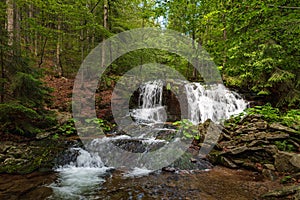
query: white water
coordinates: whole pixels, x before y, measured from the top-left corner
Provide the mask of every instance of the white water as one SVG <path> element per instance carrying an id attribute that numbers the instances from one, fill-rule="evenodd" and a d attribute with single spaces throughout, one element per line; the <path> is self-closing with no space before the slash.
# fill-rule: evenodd
<path id="1" fill-rule="evenodd" d="M 185 92 L 187 96 L 189 112 L 188 119 L 195 124 L 206 121 L 208 118 L 215 122 L 219 122 L 223 120 L 229 119 L 231 115 L 236 115 L 242 112 L 247 108 L 247 104 L 238 94 L 227 89 L 224 85 L 220 84 L 206 86 L 199 83 L 185 83 L 184 88 L 185 86 Z M 158 123 L 165 122 L 167 118 L 167 114 L 165 108 L 162 104 L 163 84 L 161 81 L 153 81 L 143 85 L 140 90 L 140 95 L 139 102 L 140 104 L 138 109 L 133 109 L 131 112 L 131 116 L 136 119 L 138 123 L 142 121 Z"/>
<path id="2" fill-rule="evenodd" d="M 64 166 L 61 166 L 55 170 L 59 172 L 59 176 L 58 180 L 50 185 L 54 192 L 53 196 L 49 198 L 54 200 L 59 199 L 91 199 L 85 196 L 91 196 L 94 190 L 98 188 L 100 184 L 105 182 L 104 178 L 108 171 L 113 168 L 105 167 L 100 157 L 95 153 L 90 153 L 80 148 L 74 148 L 70 151 L 75 151 L 79 153 L 78 154 L 76 162 L 72 162 Z"/>
<path id="3" fill-rule="evenodd" d="M 135 168 L 131 171 L 129 171 L 123 174 L 125 178 L 126 177 L 132 178 L 135 177 L 140 177 L 148 175 L 152 172 L 154 171 L 150 170 L 149 170 L 145 168 L 136 168 L 138 167 Z"/>
<path id="4" fill-rule="evenodd" d="M 221 84 L 208 86 L 204 86 L 199 83 L 189 83 L 185 85 L 187 95 L 189 111 L 189 120 L 195 124 L 197 124 L 200 122 L 205 122 L 208 118 L 215 122 L 218 122 L 222 120 L 229 119 L 230 116 L 238 114 L 244 111 L 248 104 L 236 93 L 228 90 L 225 86 Z"/>
<path id="5" fill-rule="evenodd" d="M 60 167 L 56 170 L 59 174 L 58 180 L 49 186 L 54 189 L 54 195 L 49 199 L 93 199 L 94 192 L 105 182 L 105 177 L 112 168 L 105 166 L 101 159 L 97 153 L 88 152 L 80 148 L 74 148 L 73 151 L 77 151 L 78 155 L 76 161 Z M 228 90 L 222 85 L 203 86 L 198 83 L 189 83 L 184 86 L 188 102 L 189 116 L 189 120 L 195 124 L 203 122 L 207 119 L 211 119 L 216 122 L 224 119 L 228 119 L 231 115 L 239 114 L 247 107 L 247 103 L 237 94 Z M 163 105 L 163 83 L 160 81 L 154 81 L 143 85 L 140 89 L 139 104 L 139 108 L 131 111 L 130 115 L 135 119 L 137 123 L 155 124 L 165 122 L 167 118 L 167 114 Z M 113 137 L 106 137 L 92 141 L 91 145 L 99 149 L 104 148 L 103 151 L 109 153 L 110 146 L 104 145 L 114 140 L 121 140 L 132 139 L 133 137 L 125 135 Z M 153 171 L 140 167 L 142 168 L 134 168 L 125 172 L 123 175 L 128 178 L 146 176 Z M 142 143 L 153 144 L 168 141 L 157 140 L 153 135 L 146 133 L 140 133 L 140 135 L 133 138 L 142 140 Z"/>
<path id="6" fill-rule="evenodd" d="M 131 116 L 137 120 L 139 122 L 155 123 L 164 122 L 166 121 L 166 113 L 164 108 L 162 105 L 163 83 L 162 81 L 158 80 L 157 80 L 145 84 L 140 87 L 139 106 L 139 108 L 131 111 Z"/>

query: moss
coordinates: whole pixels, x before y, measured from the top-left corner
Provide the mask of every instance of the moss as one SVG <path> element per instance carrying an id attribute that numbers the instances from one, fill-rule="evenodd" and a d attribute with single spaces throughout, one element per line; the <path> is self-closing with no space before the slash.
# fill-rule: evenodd
<path id="1" fill-rule="evenodd" d="M 60 152 L 67 148 L 63 140 L 58 140 L 46 139 L 48 140 L 33 141 L 26 147 L 28 147 L 21 158 L 22 159 L 18 159 L 12 158 L 10 162 L 4 163 L 0 164 L 0 173 L 21 174 L 26 174 L 31 173 L 38 170 L 41 171 L 51 171 L 55 164 L 54 160 Z M 14 144 L 18 148 L 22 148 L 22 145 Z"/>

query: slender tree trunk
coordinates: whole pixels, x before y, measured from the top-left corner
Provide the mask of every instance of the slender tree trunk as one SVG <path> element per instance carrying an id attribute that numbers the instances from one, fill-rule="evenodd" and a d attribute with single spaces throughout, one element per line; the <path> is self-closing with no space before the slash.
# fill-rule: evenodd
<path id="1" fill-rule="evenodd" d="M 30 35 L 29 37 L 31 49 L 31 53 L 32 51 L 36 57 L 38 55 L 37 44 L 37 33 L 38 32 L 34 31 L 35 32 L 29 31 Z M 31 3 L 29 6 L 29 11 L 28 16 L 29 18 L 33 18 L 34 17 L 33 12 L 33 6 Z M 30 26 L 28 23 L 28 28 L 29 30 Z"/>
<path id="2" fill-rule="evenodd" d="M 4 45 L 3 40 L 2 42 L 2 38 L 1 37 L 1 53 L 0 51 L 1 57 L 1 80 L 2 78 L 1 83 L 1 88 L 0 103 L 4 103 L 5 91 L 5 82 L 4 84 L 5 74 L 4 59 L 4 55 L 3 48 L 2 48 Z"/>
<path id="3" fill-rule="evenodd" d="M 196 52 L 196 48 L 195 39 L 196 41 L 195 28 L 192 32 L 192 37 L 193 41 L 192 42 L 193 48 Z M 197 72 L 198 63 L 195 64 L 197 65 L 193 67 L 193 79 L 196 80 L 197 78 L 198 73 Z M 195 58 L 197 62 L 197 60 L 199 59 Z"/>
<path id="4" fill-rule="evenodd" d="M 13 40 L 14 46 L 14 51 L 16 56 L 21 56 L 21 28 L 20 24 L 21 18 L 20 13 L 20 9 L 16 4 L 14 1 L 14 6 L 13 4 L 15 14 L 14 23 L 14 42 Z"/>
<path id="5" fill-rule="evenodd" d="M 227 25 L 226 20 L 226 16 L 224 13 L 222 19 L 224 28 L 223 33 L 224 46 L 223 57 L 223 67 L 225 67 L 227 60 L 227 43 L 226 45 L 227 37 L 227 31 L 226 27 Z"/>
<path id="6" fill-rule="evenodd" d="M 104 4 L 103 9 L 104 7 L 103 13 L 104 11 L 103 20 L 103 27 L 108 30 L 108 0 L 104 0 Z M 106 54 L 104 50 L 104 48 L 102 50 L 102 59 L 101 66 L 104 67 L 105 67 L 105 62 L 106 62 L 105 58 Z M 105 45 L 105 43 L 103 42 L 103 48 Z M 103 38 L 103 41 L 106 39 L 104 38 Z"/>
<path id="7" fill-rule="evenodd" d="M 34 55 L 37 56 L 38 56 L 38 35 L 37 31 L 35 31 L 34 36 Z"/>
<path id="8" fill-rule="evenodd" d="M 64 74 L 62 74 L 61 57 L 61 52 L 60 54 L 61 48 L 61 43 L 62 39 L 61 32 L 61 19 L 58 19 L 57 30 L 58 34 L 57 38 L 56 51 L 56 65 L 58 76 L 62 76 Z"/>
<path id="9" fill-rule="evenodd" d="M 48 37 L 46 37 L 44 41 L 43 45 L 41 49 L 40 60 L 38 66 L 39 64 L 39 69 L 43 63 L 44 56 L 45 52 L 45 48 L 48 40 Z"/>
<path id="10" fill-rule="evenodd" d="M 13 0 L 6 0 L 7 8 L 7 24 L 6 28 L 8 33 L 8 44 L 9 46 L 13 46 L 14 36 L 14 4 Z"/>
<path id="11" fill-rule="evenodd" d="M 84 58 L 84 47 L 85 49 L 84 40 L 84 31 L 82 28 L 80 31 L 80 35 L 79 39 L 81 44 L 81 62 L 83 62 Z"/>

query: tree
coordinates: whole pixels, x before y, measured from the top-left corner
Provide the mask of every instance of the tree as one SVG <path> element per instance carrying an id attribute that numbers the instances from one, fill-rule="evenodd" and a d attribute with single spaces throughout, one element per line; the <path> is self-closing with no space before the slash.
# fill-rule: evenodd
<path id="1" fill-rule="evenodd" d="M 210 54 L 221 71 L 225 82 L 228 86 L 237 88 L 241 91 L 255 93 L 262 96 L 268 101 L 277 106 L 282 108 L 287 107 L 295 107 L 299 106 L 300 99 L 299 68 L 299 53 L 300 12 L 297 6 L 297 1 L 276 1 L 272 0 L 264 1 L 239 1 L 212 0 L 208 1 L 204 0 L 201 1 L 183 0 L 178 1 L 173 0 L 169 1 L 160 1 L 161 6 L 158 10 L 163 10 L 164 15 L 168 24 L 168 28 L 174 29 L 188 35 L 193 39 L 199 42 Z"/>
<path id="2" fill-rule="evenodd" d="M 0 57 L 1 61 L 1 81 L 0 124 L 1 133 L 6 132 L 12 133 L 35 134 L 41 128 L 45 128 L 49 125 L 53 125 L 54 121 L 49 112 L 45 108 L 46 103 L 48 103 L 50 97 L 48 94 L 49 88 L 45 87 L 41 79 L 40 72 L 31 65 L 30 58 L 23 57 L 20 40 L 20 24 L 18 20 L 20 16 L 18 4 L 13 1 L 7 0 L 5 4 L 1 3 L 0 8 L 1 35 L 0 39 L 1 47 Z"/>

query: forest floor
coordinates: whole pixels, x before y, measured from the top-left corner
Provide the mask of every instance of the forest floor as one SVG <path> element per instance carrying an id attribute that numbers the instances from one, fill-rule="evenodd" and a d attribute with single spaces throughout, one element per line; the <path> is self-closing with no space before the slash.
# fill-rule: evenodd
<path id="1" fill-rule="evenodd" d="M 71 112 L 72 112 L 72 95 L 73 89 L 74 79 L 70 78 L 60 77 L 59 78 L 52 76 L 49 75 L 44 78 L 44 80 L 47 86 L 53 89 L 53 91 L 51 94 L 53 97 L 53 104 L 49 107 L 52 109 L 57 109 L 58 111 Z M 109 119 L 109 117 L 107 117 L 112 115 L 110 109 L 110 102 L 112 93 L 112 89 L 108 88 L 107 90 L 103 90 L 96 93 L 96 98 L 95 96 L 97 109 L 96 108 L 97 116 L 98 117 L 102 119 Z"/>

